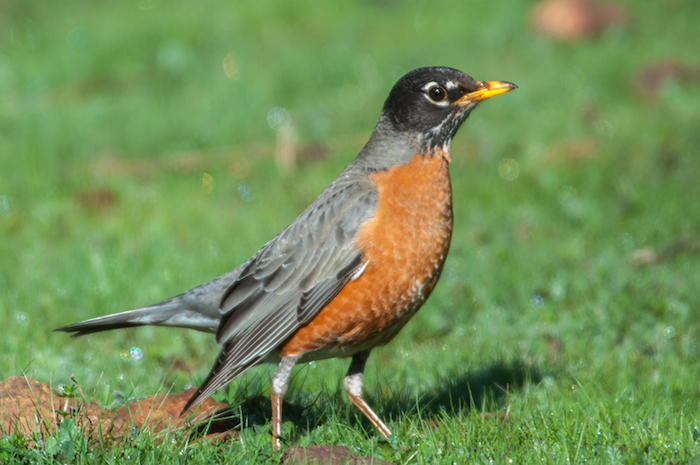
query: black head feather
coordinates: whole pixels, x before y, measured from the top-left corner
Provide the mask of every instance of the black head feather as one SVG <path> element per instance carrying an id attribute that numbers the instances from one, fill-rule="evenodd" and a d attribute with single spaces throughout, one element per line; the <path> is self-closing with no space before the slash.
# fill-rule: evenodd
<path id="1" fill-rule="evenodd" d="M 431 139 L 429 145 L 433 146 L 442 144 L 452 137 L 475 104 L 470 106 L 450 105 L 466 94 L 476 91 L 479 87 L 479 83 L 468 75 L 456 69 L 444 67 L 428 67 L 414 70 L 402 77 L 393 87 L 384 105 L 383 113 L 398 132 L 420 133 Z M 432 91 L 439 94 L 441 88 L 447 95 L 438 96 L 445 99 L 438 102 L 431 98 Z M 435 90 L 436 85 L 439 89 Z"/>

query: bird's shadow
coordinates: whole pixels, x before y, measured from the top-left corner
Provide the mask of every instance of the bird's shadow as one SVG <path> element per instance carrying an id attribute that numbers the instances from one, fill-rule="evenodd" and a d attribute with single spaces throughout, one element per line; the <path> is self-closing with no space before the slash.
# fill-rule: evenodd
<path id="1" fill-rule="evenodd" d="M 373 406 L 381 418 L 396 420 L 419 411 L 422 419 L 430 420 L 445 414 L 454 415 L 476 408 L 490 414 L 504 406 L 509 393 L 518 391 L 529 383 L 539 383 L 544 376 L 542 370 L 517 361 L 513 362 L 498 362 L 484 368 L 441 377 L 434 388 L 419 392 L 412 391 L 407 388 L 382 388 L 379 393 L 365 392 L 365 399 Z M 324 424 L 332 418 L 342 418 L 344 424 L 355 426 L 359 423 L 369 430 L 373 427 L 365 417 L 348 401 L 342 388 L 336 390 L 326 389 L 313 393 L 303 387 L 303 381 L 292 388 L 283 405 L 283 421 L 292 423 L 298 432 L 309 430 Z M 263 395 L 245 395 L 252 389 L 261 392 L 257 387 L 248 385 L 238 388 L 231 399 L 234 406 L 224 414 L 225 420 L 212 422 L 207 433 L 243 428 L 269 426 L 271 417 L 270 398 Z M 252 383 L 262 383 L 261 377 Z"/>
<path id="2" fill-rule="evenodd" d="M 437 383 L 437 388 L 418 393 L 404 392 L 398 392 L 384 401 L 378 398 L 378 404 L 382 404 L 388 417 L 396 418 L 401 414 L 411 410 L 419 410 L 421 415 L 434 416 L 443 412 L 454 413 L 467 409 L 478 409 L 486 411 L 496 410 L 506 402 L 508 393 L 517 391 L 529 383 L 539 383 L 543 377 L 541 370 L 527 365 L 521 362 L 499 362 L 475 371 L 469 371 L 441 377 Z"/>

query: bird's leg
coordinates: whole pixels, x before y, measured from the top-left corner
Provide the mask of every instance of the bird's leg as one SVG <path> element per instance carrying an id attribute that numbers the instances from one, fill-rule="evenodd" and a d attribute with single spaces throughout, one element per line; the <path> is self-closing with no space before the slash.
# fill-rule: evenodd
<path id="1" fill-rule="evenodd" d="M 287 390 L 291 372 L 299 356 L 290 356 L 282 359 L 272 378 L 271 383 L 272 420 L 272 445 L 275 450 L 280 450 L 280 442 L 282 418 L 282 405 L 283 397 Z"/>
<path id="2" fill-rule="evenodd" d="M 370 352 L 369 350 L 354 355 L 344 381 L 344 387 L 351 402 L 356 405 L 384 436 L 388 437 L 392 434 L 390 430 L 365 401 L 362 397 L 363 378 L 363 374 L 366 362 L 369 356 Z"/>

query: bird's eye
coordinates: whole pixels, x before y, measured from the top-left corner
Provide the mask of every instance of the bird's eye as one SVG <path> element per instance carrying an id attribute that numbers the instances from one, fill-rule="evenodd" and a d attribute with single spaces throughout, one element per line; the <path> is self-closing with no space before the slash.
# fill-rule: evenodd
<path id="1" fill-rule="evenodd" d="M 436 103 L 440 103 L 445 101 L 447 97 L 447 93 L 445 89 L 441 86 L 437 85 L 433 85 L 426 92 L 429 99 Z"/>

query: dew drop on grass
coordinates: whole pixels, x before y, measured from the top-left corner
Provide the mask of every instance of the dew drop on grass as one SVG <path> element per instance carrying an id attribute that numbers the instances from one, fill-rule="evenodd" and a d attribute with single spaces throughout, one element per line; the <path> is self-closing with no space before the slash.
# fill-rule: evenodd
<path id="1" fill-rule="evenodd" d="M 519 177 L 520 169 L 519 165 L 515 159 L 505 158 L 499 163 L 498 170 L 500 176 L 504 179 L 508 181 L 512 181 Z"/>
<path id="2" fill-rule="evenodd" d="M 634 246 L 634 240 L 631 235 L 627 233 L 624 233 L 620 235 L 619 239 L 619 243 L 621 248 L 626 251 L 632 249 Z"/>
<path id="3" fill-rule="evenodd" d="M 316 366 L 316 365 L 315 361 L 310 361 L 308 364 L 310 368 L 315 368 Z"/>
<path id="4" fill-rule="evenodd" d="M 132 347 L 130 350 L 130 354 L 133 359 L 137 361 L 141 360 L 143 356 L 143 353 L 141 349 L 137 347 Z"/>
<path id="5" fill-rule="evenodd" d="M 530 304 L 533 308 L 538 309 L 542 308 L 544 305 L 544 301 L 542 297 L 538 295 L 534 295 L 530 300 Z"/>
<path id="6" fill-rule="evenodd" d="M 68 393 L 67 385 L 62 383 L 58 385 L 58 390 L 60 394 L 65 395 Z"/>
<path id="7" fill-rule="evenodd" d="M 201 183 L 203 191 L 207 194 L 211 194 L 213 190 L 213 186 L 214 182 L 213 178 L 210 174 L 206 173 L 202 173 L 201 178 Z"/>
<path id="8" fill-rule="evenodd" d="M 667 326 L 664 331 L 666 338 L 670 339 L 674 337 L 675 335 L 675 331 L 673 327 L 671 326 Z"/>
<path id="9" fill-rule="evenodd" d="M 10 217 L 11 216 L 11 212 L 10 203 L 8 196 L 4 195 L 0 195 L 0 216 Z"/>
<path id="10" fill-rule="evenodd" d="M 230 52 L 224 57 L 222 66 L 224 72 L 228 78 L 233 79 L 238 79 L 237 72 L 238 67 L 232 52 Z"/>
<path id="11" fill-rule="evenodd" d="M 600 119 L 594 123 L 594 128 L 596 132 L 600 135 L 610 138 L 614 135 L 614 128 L 612 124 L 608 121 L 603 119 Z"/>
<path id="12" fill-rule="evenodd" d="M 577 190 L 570 186 L 563 186 L 559 191 L 557 196 L 559 201 L 561 205 L 565 206 L 569 206 L 575 203 L 577 199 Z"/>
<path id="13" fill-rule="evenodd" d="M 277 131 L 290 124 L 291 122 L 291 117 L 288 111 L 284 108 L 276 107 L 269 110 L 267 117 L 267 121 L 270 128 Z"/>
<path id="14" fill-rule="evenodd" d="M 95 292 L 98 296 L 103 297 L 107 295 L 107 285 L 104 283 L 97 283 L 94 287 Z"/>
<path id="15" fill-rule="evenodd" d="M 550 290 L 551 295 L 556 299 L 560 299 L 564 297 L 565 291 L 565 287 L 564 282 L 561 281 L 563 280 L 555 280 L 557 281 L 553 282 Z"/>
<path id="16" fill-rule="evenodd" d="M 238 192 L 241 198 L 246 201 L 249 202 L 255 199 L 257 197 L 253 192 L 251 185 L 246 181 L 241 181 L 238 186 Z"/>
<path id="17" fill-rule="evenodd" d="M 16 314 L 16 318 L 19 324 L 23 326 L 27 326 L 29 323 L 29 317 L 28 313 L 24 312 L 19 312 Z"/>

